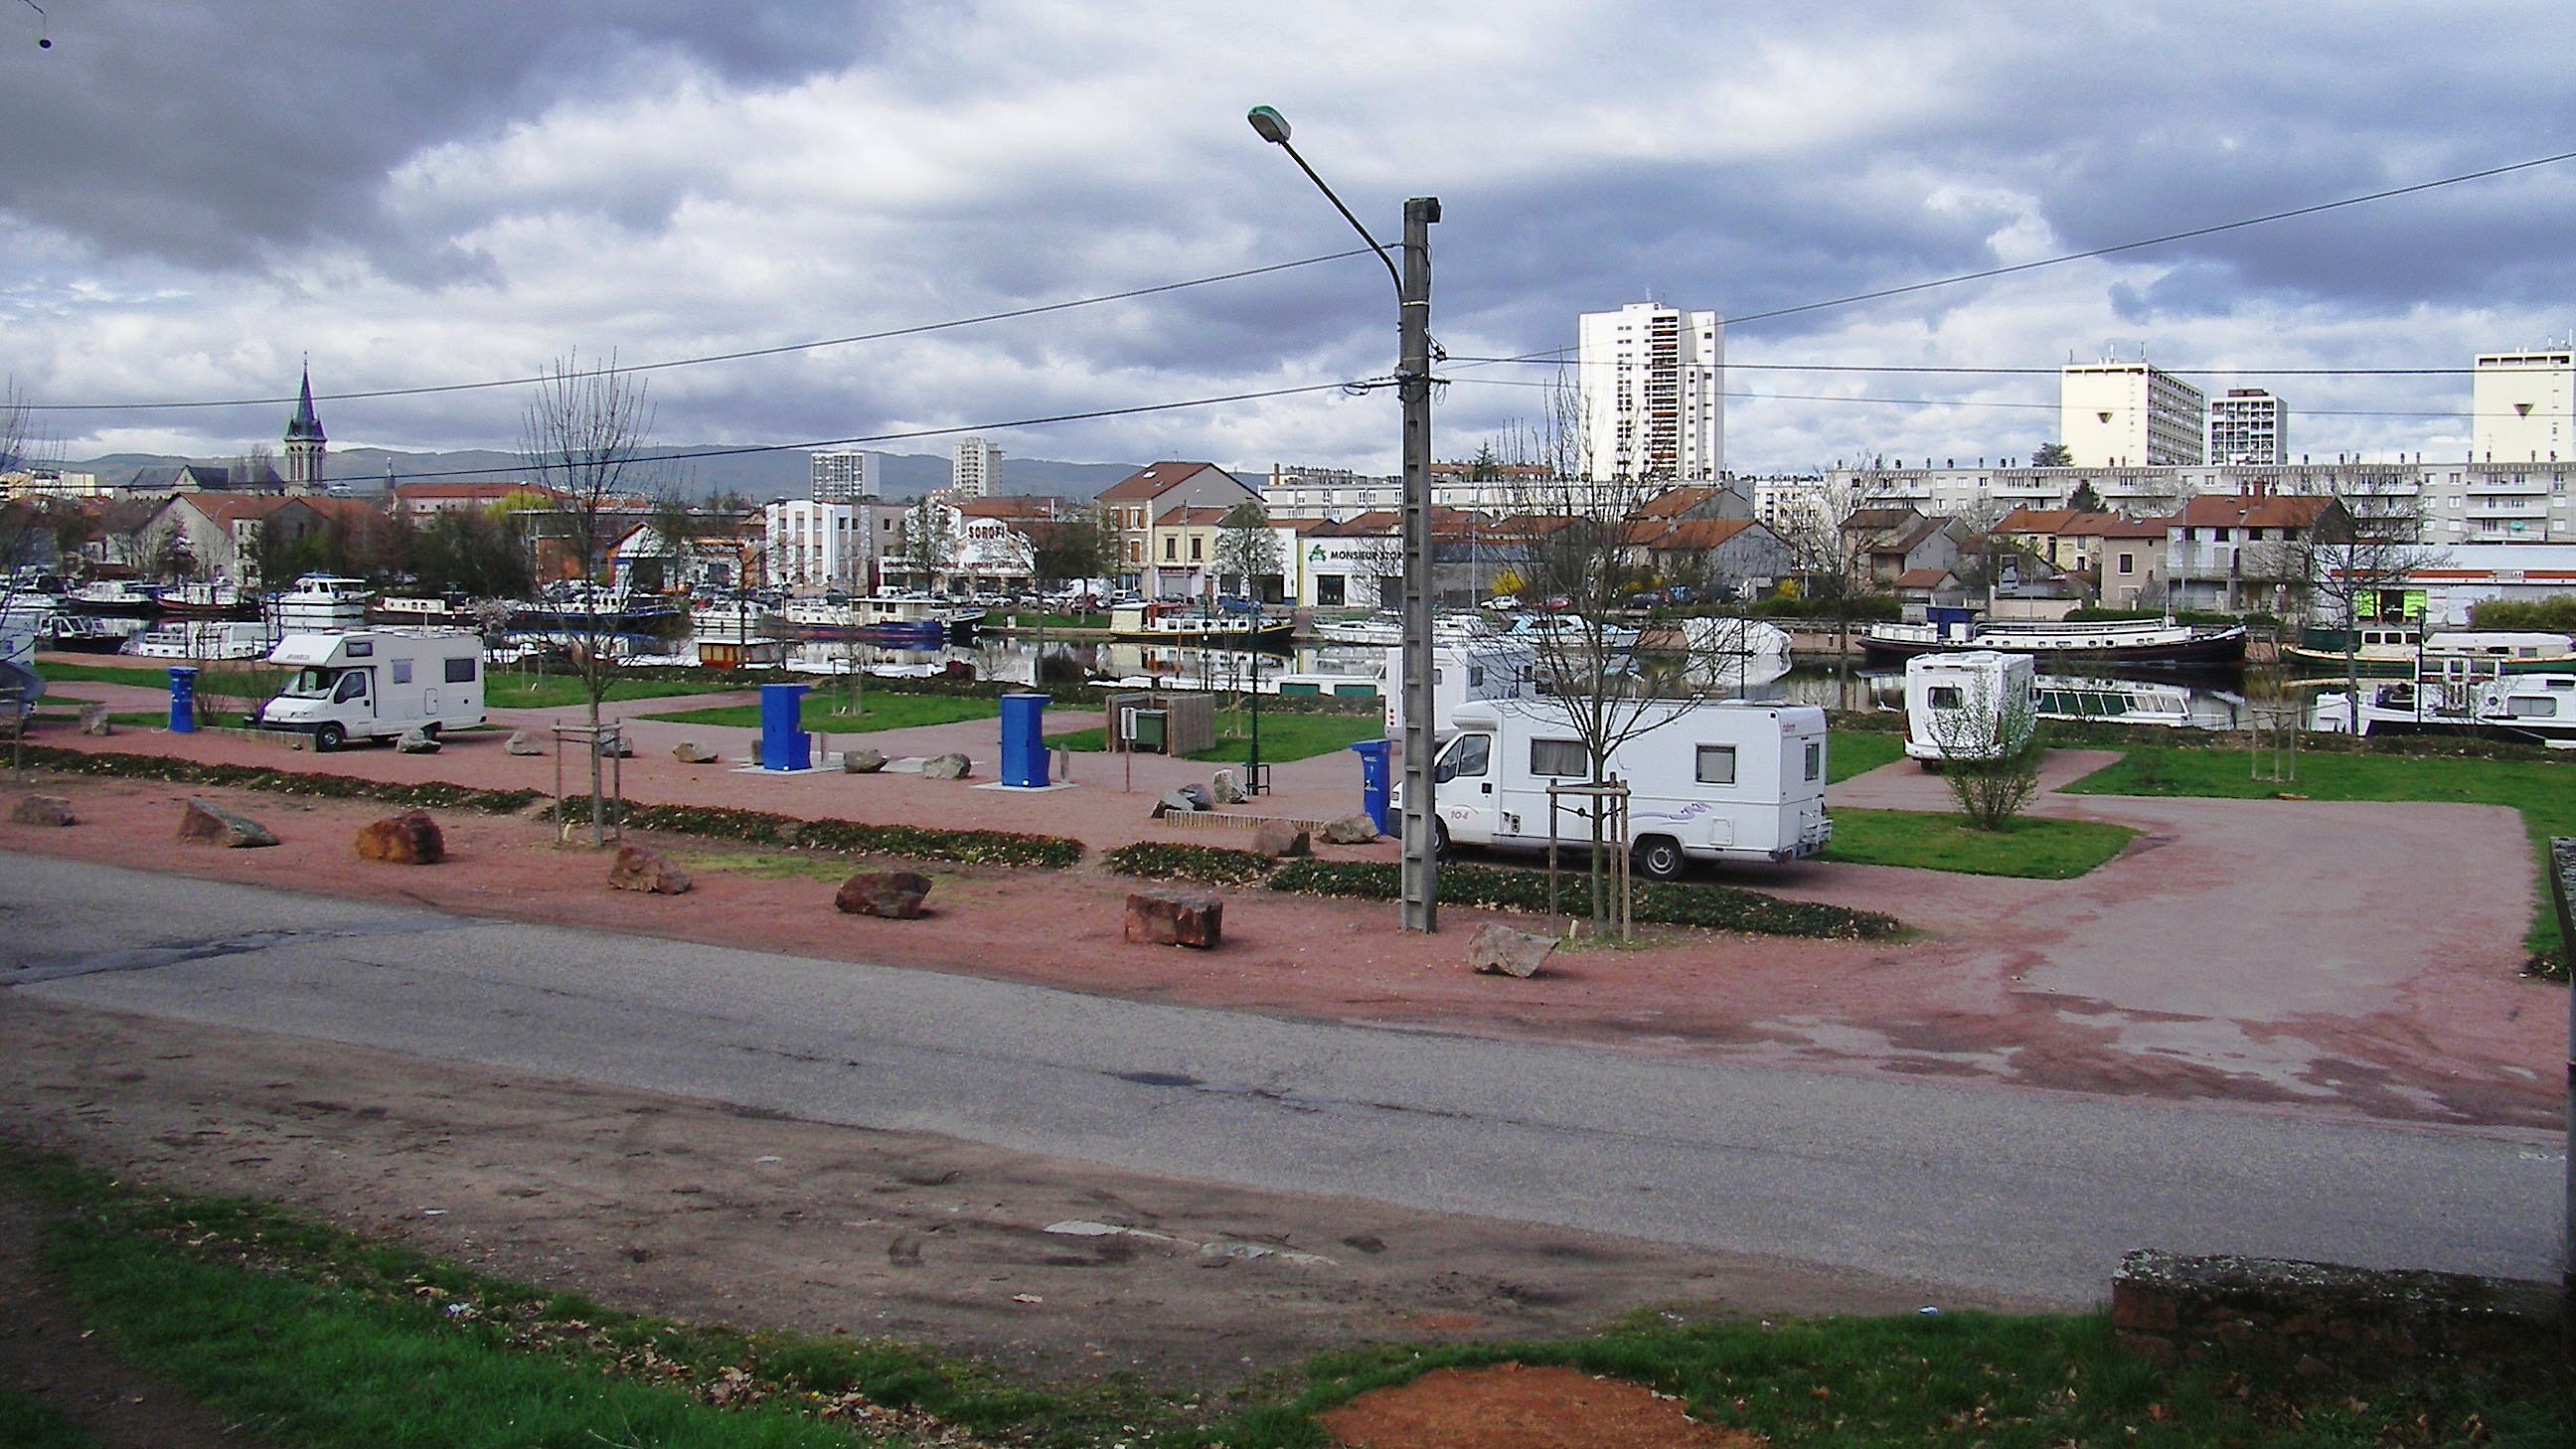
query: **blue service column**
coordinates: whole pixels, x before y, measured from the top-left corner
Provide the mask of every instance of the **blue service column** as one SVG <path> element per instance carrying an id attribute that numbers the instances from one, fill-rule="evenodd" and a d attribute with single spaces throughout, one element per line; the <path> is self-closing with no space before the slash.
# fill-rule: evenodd
<path id="1" fill-rule="evenodd" d="M 761 688 L 761 728 L 760 762 L 763 769 L 782 771 L 811 769 L 811 735 L 800 728 L 801 699 L 810 687 L 802 684 L 763 684 Z"/>
<path id="2" fill-rule="evenodd" d="M 168 670 L 169 686 L 169 730 L 174 733 L 193 733 L 196 728 L 193 699 L 198 669 L 190 666 L 170 666 Z"/>
<path id="3" fill-rule="evenodd" d="M 1389 833 L 1389 819 L 1391 807 L 1390 759 L 1392 741 L 1385 739 L 1354 742 L 1348 748 L 1359 755 L 1362 763 L 1363 811 L 1371 817 L 1381 834 Z"/>
<path id="4" fill-rule="evenodd" d="M 1048 757 L 1043 741 L 1042 716 L 1050 696 L 1042 693 L 1016 692 L 1003 695 L 1000 700 L 1001 757 L 1000 778 L 1004 785 L 1029 788 L 1044 787 L 1049 783 Z"/>

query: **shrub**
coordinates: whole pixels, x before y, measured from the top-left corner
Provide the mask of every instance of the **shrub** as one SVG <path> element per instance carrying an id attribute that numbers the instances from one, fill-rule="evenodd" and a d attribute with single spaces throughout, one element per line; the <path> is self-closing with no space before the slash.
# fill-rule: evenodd
<path id="1" fill-rule="evenodd" d="M 1139 842 L 1108 851 L 1103 862 L 1115 873 L 1153 879 L 1184 879 L 1212 885 L 1250 884 L 1269 874 L 1274 864 L 1268 856 L 1249 850 L 1156 842 Z"/>
<path id="2" fill-rule="evenodd" d="M 1079 840 L 1028 833 L 859 822 L 836 819 L 806 820 L 765 812 L 706 806 L 658 806 L 627 802 L 618 818 L 619 823 L 634 828 L 788 848 L 1014 867 L 1062 869 L 1078 863 L 1085 849 Z M 592 803 L 587 795 L 569 798 L 559 808 L 560 820 L 588 822 Z"/>
<path id="3" fill-rule="evenodd" d="M 1787 901 L 1743 888 L 1640 880 L 1634 883 L 1634 919 L 1641 922 L 1819 939 L 1882 939 L 1903 931 L 1903 924 L 1892 916 L 1820 904 Z M 1547 874 L 1539 870 L 1454 863 L 1439 870 L 1440 899 L 1457 905 L 1535 913 L 1547 911 Z M 1363 899 L 1395 899 L 1399 892 L 1397 867 L 1389 863 L 1309 860 L 1291 861 L 1271 879 L 1271 889 Z M 1581 875 L 1560 878 L 1561 903 L 1575 902 L 1581 894 Z"/>

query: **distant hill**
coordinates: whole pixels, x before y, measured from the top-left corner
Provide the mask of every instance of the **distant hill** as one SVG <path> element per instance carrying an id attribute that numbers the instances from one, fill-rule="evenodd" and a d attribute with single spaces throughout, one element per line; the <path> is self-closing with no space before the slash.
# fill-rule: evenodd
<path id="1" fill-rule="evenodd" d="M 655 456 L 707 454 L 670 463 L 684 497 L 701 498 L 733 491 L 757 500 L 806 496 L 809 476 L 805 454 L 799 451 L 725 452 L 714 444 L 656 449 Z M 492 449 L 410 453 L 370 448 L 333 449 L 326 458 L 325 482 L 343 483 L 360 493 L 382 490 L 390 473 L 397 482 L 433 478 L 506 478 L 523 476 L 527 471 L 517 454 Z M 1000 472 L 1001 491 L 1010 494 L 1050 494 L 1086 499 L 1144 466 L 1125 463 L 1085 463 L 1005 457 Z M 946 456 L 879 454 L 883 496 L 906 500 L 949 483 L 951 464 Z M 64 463 L 64 467 L 120 483 L 142 468 L 187 464 L 228 465 L 236 459 L 119 453 Z"/>

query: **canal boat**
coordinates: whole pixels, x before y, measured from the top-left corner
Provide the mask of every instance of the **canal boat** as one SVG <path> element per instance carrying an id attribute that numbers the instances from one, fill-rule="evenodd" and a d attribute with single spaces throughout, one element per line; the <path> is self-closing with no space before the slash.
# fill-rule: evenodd
<path id="1" fill-rule="evenodd" d="M 1858 642 L 1868 660 L 1900 660 L 1922 654 L 1982 650 L 2031 655 L 2043 667 L 2057 660 L 2081 660 L 2132 666 L 2233 668 L 2243 664 L 2247 634 L 2243 625 L 2200 626 L 2160 620 L 2052 621 L 1998 621 L 1951 615 L 1920 623 L 1881 622 L 1867 626 Z"/>
<path id="2" fill-rule="evenodd" d="M 1191 644 L 1200 646 L 1284 650 L 1291 646 L 1294 625 L 1287 619 L 1270 619 L 1253 612 L 1196 613 L 1170 601 L 1121 604 L 1111 610 L 1109 633 L 1116 640 L 1146 643 Z"/>

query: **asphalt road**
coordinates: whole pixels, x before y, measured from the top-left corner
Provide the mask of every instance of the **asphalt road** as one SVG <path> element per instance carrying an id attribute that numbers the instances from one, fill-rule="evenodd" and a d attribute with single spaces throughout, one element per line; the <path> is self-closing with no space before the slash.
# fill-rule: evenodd
<path id="1" fill-rule="evenodd" d="M 2558 1273 L 2563 1144 L 2550 1134 L 2379 1126 L 2219 1108 L 1737 1067 L 1129 1002 L 985 980 L 456 917 L 21 855 L 0 854 L 0 983 L 54 1000 L 412 1052 L 766 1108 L 824 1122 L 926 1131 L 1168 1174 L 1623 1234 L 1837 1266 L 2056 1305 L 2097 1302 L 2122 1251 L 2147 1246 L 2548 1278 Z"/>

